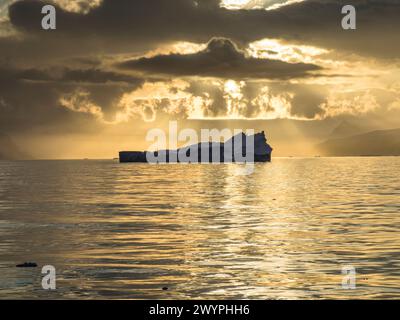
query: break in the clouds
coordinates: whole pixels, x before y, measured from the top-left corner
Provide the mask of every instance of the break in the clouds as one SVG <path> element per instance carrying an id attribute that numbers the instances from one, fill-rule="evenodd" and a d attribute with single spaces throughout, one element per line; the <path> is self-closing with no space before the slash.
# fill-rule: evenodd
<path id="1" fill-rule="evenodd" d="M 222 0 L 221 5 L 226 8 L 231 9 L 237 10 L 242 9 L 256 9 L 275 10 L 284 6 L 290 5 L 297 2 L 301 2 L 306 0 Z"/>

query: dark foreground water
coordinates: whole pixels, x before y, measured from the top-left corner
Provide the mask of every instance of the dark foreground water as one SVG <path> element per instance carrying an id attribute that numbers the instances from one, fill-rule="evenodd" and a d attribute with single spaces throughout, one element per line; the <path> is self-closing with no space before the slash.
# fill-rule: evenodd
<path id="1" fill-rule="evenodd" d="M 353 158 L 275 159 L 271 164 L 257 164 L 253 175 L 248 176 L 238 175 L 242 165 L 171 165 L 119 164 L 113 161 L 56 161 L 0 162 L 0 298 L 211 298 L 265 299 L 376 298 L 400 298 L 400 158 Z M 57 291 L 44 291 L 41 286 L 41 269 L 42 265 L 54 265 L 57 273 Z M 345 264 L 356 268 L 356 290 L 342 289 L 342 268 Z M 15 264 L 34 260 L 40 267 L 32 269 L 15 268 Z"/>

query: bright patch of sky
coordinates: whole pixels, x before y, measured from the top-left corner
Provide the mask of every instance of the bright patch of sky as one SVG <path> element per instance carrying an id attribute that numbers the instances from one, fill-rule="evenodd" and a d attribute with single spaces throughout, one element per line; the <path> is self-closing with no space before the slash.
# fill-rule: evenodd
<path id="1" fill-rule="evenodd" d="M 304 0 L 222 0 L 221 3 L 222 6 L 232 10 L 245 9 L 255 9 L 264 8 L 267 10 L 272 10 L 277 9 L 283 6 L 289 5 L 291 4 L 306 1 Z"/>

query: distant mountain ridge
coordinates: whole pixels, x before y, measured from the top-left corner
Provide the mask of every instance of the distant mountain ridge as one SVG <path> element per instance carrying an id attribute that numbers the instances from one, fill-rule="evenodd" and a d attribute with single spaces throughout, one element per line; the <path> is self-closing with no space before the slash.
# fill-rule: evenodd
<path id="1" fill-rule="evenodd" d="M 378 130 L 356 135 L 349 136 L 344 138 L 329 139 L 317 145 L 317 148 L 323 156 L 400 156 L 400 129 L 392 129 L 390 130 Z"/>
<path id="2" fill-rule="evenodd" d="M 343 138 L 347 136 L 350 136 L 360 134 L 369 131 L 362 128 L 358 125 L 351 123 L 346 120 L 342 120 L 339 125 L 333 129 L 329 137 L 330 138 Z"/>

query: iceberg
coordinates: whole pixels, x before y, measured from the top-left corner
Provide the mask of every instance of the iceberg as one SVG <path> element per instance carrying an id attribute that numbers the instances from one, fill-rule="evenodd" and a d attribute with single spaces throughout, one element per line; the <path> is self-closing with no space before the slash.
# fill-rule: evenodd
<path id="1" fill-rule="evenodd" d="M 128 163 L 132 162 L 141 163 L 215 163 L 246 162 L 270 162 L 273 149 L 268 143 L 264 131 L 251 135 L 247 135 L 244 133 L 237 134 L 224 142 L 201 142 L 197 144 L 187 146 L 174 150 L 148 151 L 119 151 L 119 159 L 120 163 Z"/>

